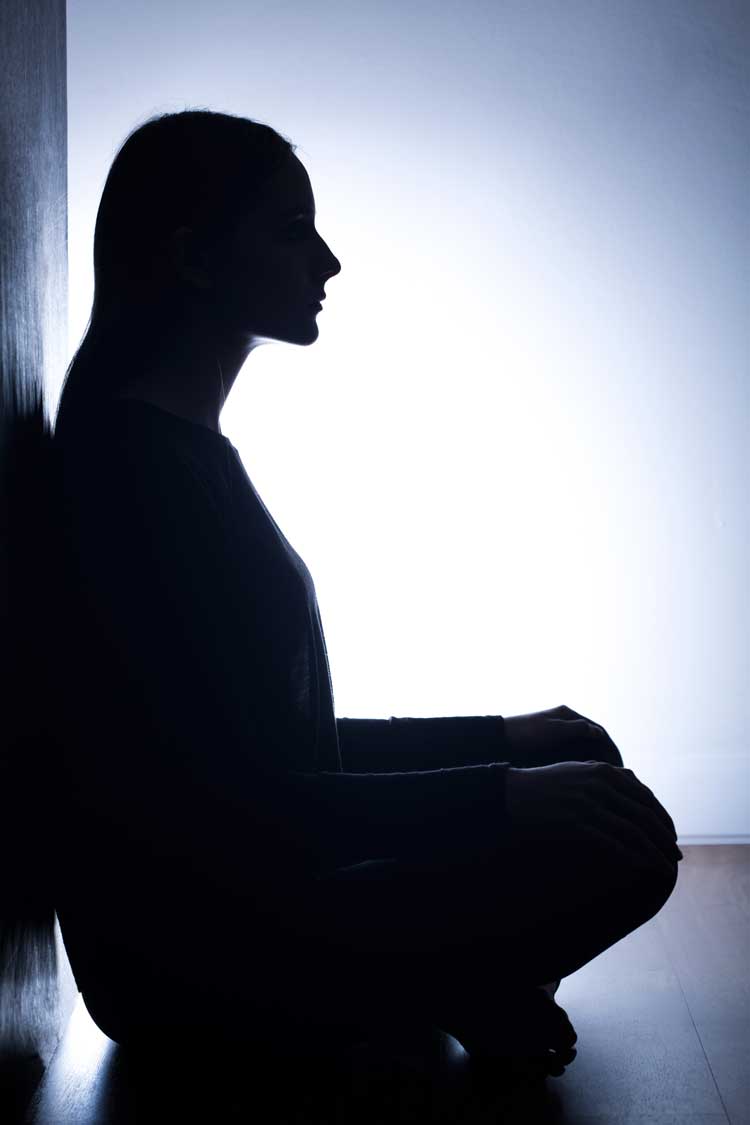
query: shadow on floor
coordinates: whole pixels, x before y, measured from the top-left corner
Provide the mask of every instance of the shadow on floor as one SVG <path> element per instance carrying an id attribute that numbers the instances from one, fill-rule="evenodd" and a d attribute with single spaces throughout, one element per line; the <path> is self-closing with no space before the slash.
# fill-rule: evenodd
<path id="1" fill-rule="evenodd" d="M 351 1050 L 338 1064 L 290 1060 L 285 1063 L 248 1051 L 213 1056 L 210 1051 L 148 1054 L 130 1052 L 115 1045 L 102 1061 L 87 1109 L 79 1105 L 74 1125 L 133 1125 L 148 1122 L 254 1122 L 261 1116 L 264 1125 L 434 1125 L 495 1125 L 499 1122 L 561 1122 L 560 1106 L 548 1083 L 526 1081 L 518 1074 L 506 1073 L 489 1089 L 475 1085 L 468 1055 L 454 1038 L 436 1029 L 412 1044 L 372 1041 Z M 52 1119 L 43 1112 L 30 1119 L 31 1125 L 52 1125 Z"/>

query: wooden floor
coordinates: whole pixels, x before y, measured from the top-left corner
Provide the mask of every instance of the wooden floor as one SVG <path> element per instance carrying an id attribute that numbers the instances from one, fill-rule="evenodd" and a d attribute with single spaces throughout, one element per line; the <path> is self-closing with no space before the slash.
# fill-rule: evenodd
<path id="1" fill-rule="evenodd" d="M 535 1085 L 517 1084 L 483 1098 L 464 1084 L 466 1054 L 448 1035 L 428 1045 L 420 1057 L 354 1075 L 347 1096 L 318 1096 L 317 1109 L 304 1108 L 304 1080 L 288 1074 L 270 1083 L 276 1094 L 269 1104 L 249 1070 L 229 1064 L 222 1079 L 202 1083 L 194 1065 L 181 1067 L 179 1059 L 163 1066 L 155 1080 L 127 1071 L 122 1052 L 94 1027 L 80 1001 L 66 1035 L 23 1120 L 29 1125 L 130 1125 L 135 1122 L 237 1121 L 292 1125 L 321 1121 L 328 1125 L 443 1121 L 461 1125 L 572 1123 L 582 1125 L 750 1125 L 750 847 L 741 845 L 685 846 L 676 890 L 657 916 L 562 982 L 555 999 L 566 1009 L 578 1033 L 578 1055 L 563 1076 Z"/>

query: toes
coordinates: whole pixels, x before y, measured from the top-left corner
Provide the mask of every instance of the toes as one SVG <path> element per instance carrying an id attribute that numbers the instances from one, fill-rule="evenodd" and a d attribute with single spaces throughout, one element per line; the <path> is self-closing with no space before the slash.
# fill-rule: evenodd
<path id="1" fill-rule="evenodd" d="M 562 1040 L 566 1046 L 572 1046 L 577 1040 L 577 1034 L 565 1010 L 557 1005 L 560 1030 L 560 1035 Z"/>
<path id="2" fill-rule="evenodd" d="M 556 1034 L 561 1045 L 572 1046 L 577 1040 L 577 1034 L 570 1020 L 566 1011 L 550 997 L 549 1002 L 552 1015 L 553 1025 L 556 1030 Z"/>
<path id="3" fill-rule="evenodd" d="M 559 1077 L 564 1074 L 566 1066 L 570 1064 L 576 1056 L 576 1050 L 572 1048 L 568 1050 L 558 1051 L 549 1051 L 546 1058 L 538 1058 L 534 1060 L 534 1064 L 537 1069 L 545 1071 L 550 1076 L 555 1077 Z"/>
<path id="4" fill-rule="evenodd" d="M 547 993 L 542 989 L 537 989 L 532 1001 L 520 1010 L 516 1011 L 512 1029 L 516 1047 L 527 1054 L 544 1058 L 547 1050 L 560 1054 L 569 1051 L 577 1041 L 577 1034 L 565 1010 Z"/>
<path id="5" fill-rule="evenodd" d="M 564 1065 L 569 1065 L 574 1060 L 577 1055 L 577 1050 L 573 1047 L 568 1049 L 557 1052 L 557 1059 Z"/>
<path id="6" fill-rule="evenodd" d="M 466 1035 L 456 1030 L 459 1039 L 472 1057 L 482 1053 L 527 1065 L 530 1071 L 560 1076 L 577 1055 L 572 1045 L 577 1042 L 577 1034 L 565 1011 L 542 988 L 535 988 L 531 997 L 527 994 L 516 1003 L 507 1002 L 504 1011 L 505 1021 L 500 1018 L 489 1026 L 473 1027 Z"/>

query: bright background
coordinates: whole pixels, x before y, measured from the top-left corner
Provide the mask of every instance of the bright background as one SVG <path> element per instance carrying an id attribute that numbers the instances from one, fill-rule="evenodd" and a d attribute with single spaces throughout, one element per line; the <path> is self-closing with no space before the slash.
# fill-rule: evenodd
<path id="1" fill-rule="evenodd" d="M 268 344 L 250 355 L 220 419 L 261 495 L 316 580 L 339 716 L 514 714 L 566 704 L 606 727 L 629 765 L 671 811 L 682 843 L 750 839 L 748 455 L 750 432 L 750 224 L 745 194 L 750 177 L 747 5 L 727 0 L 454 0 L 412 0 L 173 3 L 159 0 L 68 0 L 70 358 L 86 326 L 93 293 L 92 245 L 96 210 L 109 166 L 126 133 L 153 113 L 203 107 L 248 115 L 290 136 L 312 179 L 320 231 L 342 263 L 318 322 L 321 336 L 312 347 Z M 64 371 L 50 393 L 56 407 Z"/>

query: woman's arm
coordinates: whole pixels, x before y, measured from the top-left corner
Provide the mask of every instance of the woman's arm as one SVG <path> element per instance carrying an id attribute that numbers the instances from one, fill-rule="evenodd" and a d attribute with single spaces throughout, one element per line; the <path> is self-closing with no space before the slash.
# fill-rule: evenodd
<path id="1" fill-rule="evenodd" d="M 279 782 L 284 797 L 273 805 L 284 809 L 287 828 L 299 841 L 301 855 L 305 855 L 305 846 L 316 853 L 312 866 L 318 870 L 355 864 L 365 860 L 395 857 L 448 864 L 472 857 L 478 860 L 498 848 L 508 833 L 506 791 L 507 763 L 490 763 L 424 771 L 376 773 L 287 773 Z"/>
<path id="2" fill-rule="evenodd" d="M 70 701 L 81 725 L 66 757 L 79 807 L 98 819 L 97 849 L 102 852 L 127 838 L 138 851 L 243 890 L 266 878 L 270 888 L 280 885 L 279 870 L 300 874 L 380 857 L 482 855 L 501 840 L 505 822 L 505 764 L 489 753 L 485 764 L 472 764 L 498 724 L 496 717 L 397 720 L 391 726 L 397 772 L 307 772 L 311 732 L 291 715 L 286 666 L 278 665 L 273 642 L 280 608 L 271 578 L 249 557 L 239 558 L 220 512 L 189 466 L 157 447 L 134 448 L 111 433 L 104 453 L 72 474 L 70 524 L 74 583 L 64 600 L 76 611 L 63 636 L 72 673 Z M 439 743 L 455 768 L 422 769 L 413 731 L 427 738 L 431 765 Z M 456 763 L 457 744 L 473 739 L 470 765 Z M 401 772 L 407 738 L 412 740 L 411 772 Z"/>
<path id="3" fill-rule="evenodd" d="M 343 771 L 353 773 L 375 773 L 441 769 L 506 761 L 506 745 L 503 716 L 446 717 L 370 719 L 336 718 Z"/>

